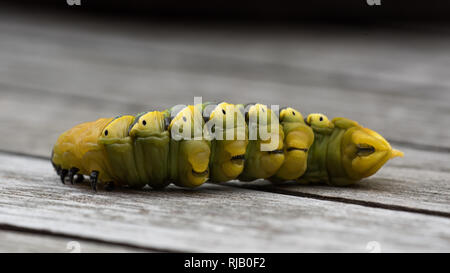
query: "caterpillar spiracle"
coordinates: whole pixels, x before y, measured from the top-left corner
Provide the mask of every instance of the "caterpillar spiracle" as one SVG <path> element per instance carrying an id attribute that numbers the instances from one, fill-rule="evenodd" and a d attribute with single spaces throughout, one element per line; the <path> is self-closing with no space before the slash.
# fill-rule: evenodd
<path id="1" fill-rule="evenodd" d="M 293 180 L 303 183 L 325 183 L 338 186 L 350 185 L 377 172 L 390 159 L 404 154 L 399 151 L 391 148 L 390 144 L 378 133 L 363 127 L 353 120 L 342 118 L 329 119 L 323 114 L 309 114 L 305 119 L 300 112 L 290 107 L 286 107 L 276 111 L 261 104 L 221 104 L 203 103 L 164 110 L 146 112 L 135 115 L 124 115 L 113 118 L 101 118 L 95 121 L 80 124 L 60 135 L 52 151 L 51 161 L 62 182 L 68 180 L 72 183 L 82 181 L 85 175 L 89 176 L 92 188 L 97 191 L 97 184 L 104 184 L 106 189 L 112 189 L 115 185 L 139 188 L 148 185 L 153 188 L 162 188 L 171 183 L 184 187 L 196 187 L 208 181 L 221 182 L 232 180 L 250 181 L 258 179 L 267 179 L 276 183 Z"/>

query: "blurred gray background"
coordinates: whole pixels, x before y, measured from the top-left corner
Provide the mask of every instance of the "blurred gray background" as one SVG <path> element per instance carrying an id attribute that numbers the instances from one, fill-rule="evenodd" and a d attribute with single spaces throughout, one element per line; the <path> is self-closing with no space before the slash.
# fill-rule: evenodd
<path id="1" fill-rule="evenodd" d="M 148 6 L 122 5 L 92 5 L 85 1 L 79 6 L 70 6 L 64 3 L 55 7 L 44 0 L 42 5 L 17 5 L 5 4 L 0 13 L 0 131 L 2 138 L 0 149 L 18 151 L 35 155 L 48 156 L 52 145 L 60 133 L 78 123 L 121 114 L 130 114 L 153 109 L 162 109 L 178 104 L 193 104 L 193 96 L 202 96 L 204 101 L 255 102 L 295 107 L 303 113 L 322 112 L 332 117 L 341 116 L 351 118 L 379 132 L 394 142 L 441 150 L 450 150 L 450 65 L 450 32 L 445 22 L 410 20 L 405 16 L 393 21 L 384 5 L 372 7 L 365 4 L 353 12 L 344 8 L 336 12 L 342 18 L 326 17 L 314 17 L 314 5 L 309 6 L 311 17 L 273 12 L 271 18 L 270 9 L 261 8 L 266 13 L 236 12 L 210 14 L 185 12 L 188 17 L 164 12 L 167 7 L 154 10 Z M 374 8 L 384 12 L 378 18 L 369 11 Z"/>

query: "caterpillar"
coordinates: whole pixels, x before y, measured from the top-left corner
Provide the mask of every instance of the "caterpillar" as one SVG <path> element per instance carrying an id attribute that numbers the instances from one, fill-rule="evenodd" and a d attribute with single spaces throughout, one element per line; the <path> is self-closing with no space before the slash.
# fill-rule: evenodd
<path id="1" fill-rule="evenodd" d="M 273 110 L 262 104 L 231 104 L 224 102 L 219 104 L 207 103 L 185 106 L 177 106 L 161 111 L 150 111 L 132 115 L 123 115 L 112 118 L 101 118 L 95 121 L 80 124 L 61 134 L 58 138 L 52 150 L 51 161 L 63 184 L 68 180 L 73 184 L 84 180 L 84 175 L 89 176 L 91 188 L 97 192 L 97 184 L 103 184 L 107 190 L 113 189 L 116 185 L 140 188 L 146 185 L 156 189 L 164 188 L 171 183 L 183 187 L 198 187 L 207 181 L 219 183 L 232 180 L 251 181 L 258 179 L 267 179 L 275 183 L 293 180 L 303 184 L 308 183 L 325 183 L 336 186 L 344 186 L 352 184 L 377 172 L 388 160 L 398 156 L 403 157 L 403 152 L 391 148 L 390 144 L 379 134 L 347 118 L 335 118 L 330 121 L 326 115 L 318 113 L 308 114 L 305 119 L 297 109 L 290 107 Z"/>

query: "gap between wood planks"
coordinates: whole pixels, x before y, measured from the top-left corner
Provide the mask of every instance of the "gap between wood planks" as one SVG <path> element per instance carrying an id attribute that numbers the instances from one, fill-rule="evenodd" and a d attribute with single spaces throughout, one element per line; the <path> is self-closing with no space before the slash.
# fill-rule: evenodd
<path id="1" fill-rule="evenodd" d="M 102 244 L 106 246 L 111 246 L 128 248 L 132 251 L 135 250 L 135 252 L 179 252 L 175 250 L 164 249 L 149 247 L 141 246 L 133 244 L 121 242 L 115 242 L 89 237 L 72 234 L 68 234 L 60 232 L 56 232 L 48 230 L 22 227 L 13 225 L 0 223 L 0 231 L 6 231 L 15 232 L 27 235 L 42 235 L 49 236 L 54 238 L 58 238 L 71 240 L 79 240 L 90 243 Z"/>
<path id="2" fill-rule="evenodd" d="M 246 189 L 258 190 L 268 192 L 286 195 L 295 196 L 320 200 L 330 201 L 363 206 L 367 207 L 384 209 L 391 210 L 414 213 L 417 213 L 426 215 L 450 218 L 450 213 L 446 212 L 417 208 L 391 204 L 386 204 L 377 202 L 362 200 L 351 199 L 342 197 L 328 196 L 317 194 L 308 193 L 302 192 L 294 192 L 274 187 L 268 188 L 254 188 L 246 187 Z M 236 187 L 241 187 L 238 185 L 223 184 L 223 186 Z"/>
<path id="3" fill-rule="evenodd" d="M 274 186 L 264 187 L 254 187 L 250 186 L 246 187 L 239 184 L 226 183 L 222 184 L 216 184 L 216 185 L 229 187 L 244 188 L 251 190 L 254 190 L 279 194 L 313 199 L 325 201 L 337 202 L 375 208 L 398 211 L 441 217 L 450 218 L 450 212 L 441 211 L 429 209 L 411 207 L 402 205 L 392 204 L 387 204 L 379 202 L 337 196 L 333 196 L 299 191 L 294 191 L 286 190 L 282 188 Z M 442 153 L 450 153 L 450 148 L 448 149 L 441 147 L 430 145 L 420 145 L 403 141 L 394 141 L 389 142 L 398 144 L 404 147 L 419 150 L 430 151 Z M 0 149 L 0 153 L 33 158 L 50 161 L 50 157 L 38 155 L 34 155 L 21 152 L 11 151 Z M 57 235 L 70 237 L 69 235 L 61 234 Z M 3 228 L 0 222 L 0 230 Z M 166 250 L 157 250 L 160 251 L 168 251 Z"/>

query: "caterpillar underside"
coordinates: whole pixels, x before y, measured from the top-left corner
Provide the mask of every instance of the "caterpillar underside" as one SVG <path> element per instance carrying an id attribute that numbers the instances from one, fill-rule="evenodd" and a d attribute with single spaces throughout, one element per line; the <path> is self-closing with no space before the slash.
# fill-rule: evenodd
<path id="1" fill-rule="evenodd" d="M 217 105 L 206 103 L 193 106 L 177 107 L 162 111 L 153 111 L 141 113 L 135 116 L 125 115 L 112 118 L 104 118 L 78 125 L 60 135 L 52 151 L 52 163 L 63 183 L 68 179 L 72 183 L 84 180 L 83 175 L 89 176 L 92 188 L 96 191 L 97 183 L 105 184 L 109 190 L 115 185 L 139 188 L 148 185 L 154 188 L 162 188 L 171 183 L 184 187 L 196 187 L 208 181 L 215 182 L 225 182 L 231 180 L 251 181 L 258 179 L 267 179 L 276 183 L 293 180 L 303 183 L 317 183 L 321 182 L 339 186 L 351 184 L 376 172 L 391 158 L 404 155 L 399 151 L 394 150 L 382 136 L 371 130 L 363 127 L 356 122 L 345 118 L 336 118 L 329 120 L 324 114 L 310 114 L 305 119 L 299 111 L 289 107 L 274 111 L 262 104 L 236 105 L 225 103 Z"/>

